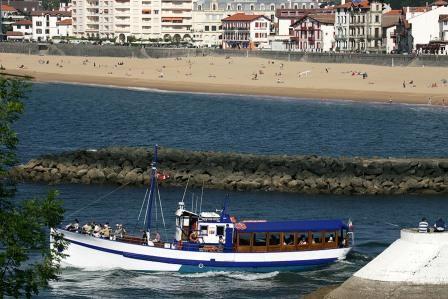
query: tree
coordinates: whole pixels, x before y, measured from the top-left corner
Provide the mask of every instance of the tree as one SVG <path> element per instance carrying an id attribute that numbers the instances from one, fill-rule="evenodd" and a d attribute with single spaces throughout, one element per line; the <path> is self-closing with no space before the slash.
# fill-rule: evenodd
<path id="1" fill-rule="evenodd" d="M 64 2 L 65 4 L 65 1 L 55 0 L 42 0 L 42 7 L 46 10 L 58 10 L 60 6 L 60 2 Z"/>
<path id="2" fill-rule="evenodd" d="M 46 287 L 49 281 L 57 279 L 59 271 L 59 262 L 64 256 L 60 251 L 65 248 L 66 244 L 63 240 L 61 235 L 54 235 L 54 246 L 50 248 L 47 235 L 49 228 L 58 226 L 63 218 L 62 202 L 56 199 L 57 191 L 51 191 L 45 199 L 35 199 L 20 201 L 14 199 L 16 188 L 15 184 L 9 177 L 8 173 L 10 168 L 16 164 L 16 146 L 18 142 L 18 137 L 11 127 L 17 121 L 24 110 L 24 105 L 22 101 L 25 97 L 30 85 L 26 79 L 0 77 L 0 279 L 0 299 L 5 296 L 22 297 L 26 296 L 28 298 L 35 294 L 38 294 L 39 288 Z"/>

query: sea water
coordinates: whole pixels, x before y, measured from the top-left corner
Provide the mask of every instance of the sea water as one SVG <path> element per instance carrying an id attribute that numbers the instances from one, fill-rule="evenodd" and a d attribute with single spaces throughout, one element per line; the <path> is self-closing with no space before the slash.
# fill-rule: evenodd
<path id="1" fill-rule="evenodd" d="M 19 157 L 22 162 L 42 154 L 82 148 L 97 148 L 105 146 L 152 146 L 155 142 L 165 146 L 197 150 L 228 151 L 267 154 L 293 154 L 337 156 L 429 157 L 445 156 L 448 136 L 448 109 L 442 107 L 327 101 L 315 101 L 280 98 L 161 92 L 55 84 L 35 84 L 26 102 L 26 113 L 15 126 L 20 138 Z M 313 196 L 309 195 L 259 192 L 232 192 L 217 190 L 205 190 L 202 210 L 213 210 L 222 206 L 225 197 L 229 196 L 229 212 L 241 219 L 300 219 L 351 218 L 355 226 L 355 249 L 346 260 L 326 267 L 300 272 L 243 273 L 232 271 L 193 274 L 163 273 L 145 273 L 119 270 L 107 271 L 84 271 L 77 269 L 63 269 L 60 281 L 51 283 L 49 289 L 42 292 L 40 296 L 58 298 L 100 297 L 109 298 L 142 297 L 219 297 L 251 298 L 256 297 L 296 297 L 323 286 L 342 282 L 399 237 L 399 228 L 414 226 L 423 215 L 434 221 L 438 217 L 445 217 L 443 196 Z M 42 197 L 49 189 L 58 188 L 66 210 L 66 222 L 77 218 L 82 222 L 92 221 L 124 224 L 127 228 L 138 230 L 141 225 L 137 218 L 145 191 L 144 187 L 127 187 L 117 190 L 117 186 L 97 185 L 65 185 L 19 184 L 18 198 Z M 164 238 L 171 239 L 174 229 L 174 212 L 183 190 L 178 188 L 161 189 L 167 227 L 163 227 L 160 214 L 155 225 Z M 190 189 L 187 195 L 187 208 L 193 193 L 199 196 L 200 190 Z M 104 200 L 96 200 L 110 193 Z"/>

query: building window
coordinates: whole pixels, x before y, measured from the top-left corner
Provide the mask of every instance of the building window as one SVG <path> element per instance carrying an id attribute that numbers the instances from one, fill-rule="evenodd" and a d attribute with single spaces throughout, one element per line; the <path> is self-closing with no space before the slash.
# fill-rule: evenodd
<path id="1" fill-rule="evenodd" d="M 314 9 L 314 5 L 312 3 L 310 7 L 312 9 Z"/>
<path id="2" fill-rule="evenodd" d="M 250 9 L 252 12 L 255 8 L 253 4 L 250 5 Z"/>
<path id="3" fill-rule="evenodd" d="M 231 5 L 229 3 L 227 6 L 227 10 L 231 10 Z"/>
<path id="4" fill-rule="evenodd" d="M 42 29 L 36 29 L 36 33 L 38 34 L 42 34 Z"/>
<path id="5" fill-rule="evenodd" d="M 209 31 L 210 26 L 209 28 L 209 26 L 205 26 L 204 29 L 204 31 Z"/>
<path id="6" fill-rule="evenodd" d="M 216 31 L 216 26 L 212 26 L 212 31 Z"/>
<path id="7" fill-rule="evenodd" d="M 265 5 L 264 4 L 260 4 L 260 10 L 263 10 L 261 11 L 265 10 Z"/>
<path id="8" fill-rule="evenodd" d="M 379 17 L 377 14 L 375 17 L 375 22 L 379 23 L 377 22 L 379 22 Z"/>
<path id="9" fill-rule="evenodd" d="M 285 9 L 285 4 L 282 3 L 280 6 L 281 9 Z"/>
<path id="10" fill-rule="evenodd" d="M 49 29 L 45 29 L 45 34 L 49 34 Z"/>
<path id="11" fill-rule="evenodd" d="M 42 26 L 42 22 L 41 21 L 37 21 L 36 24 L 36 26 Z"/>
<path id="12" fill-rule="evenodd" d="M 198 9 L 197 7 L 198 11 L 200 11 L 202 10 L 202 5 L 198 5 Z"/>
<path id="13" fill-rule="evenodd" d="M 275 5 L 273 4 L 271 4 L 270 9 L 271 11 L 275 11 Z"/>
<path id="14" fill-rule="evenodd" d="M 17 25 L 17 29 L 21 29 L 21 25 Z"/>
<path id="15" fill-rule="evenodd" d="M 238 5 L 237 8 L 238 11 L 241 11 L 242 10 L 242 6 L 240 5 Z"/>
<path id="16" fill-rule="evenodd" d="M 216 3 L 213 3 L 212 6 L 212 10 L 215 11 L 217 10 Z"/>
<path id="17" fill-rule="evenodd" d="M 296 2 L 294 5 L 294 9 L 298 9 L 298 4 Z"/>

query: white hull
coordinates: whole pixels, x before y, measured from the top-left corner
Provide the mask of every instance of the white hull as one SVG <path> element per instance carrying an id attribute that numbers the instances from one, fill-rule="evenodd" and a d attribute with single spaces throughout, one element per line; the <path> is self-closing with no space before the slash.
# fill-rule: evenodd
<path id="1" fill-rule="evenodd" d="M 87 235 L 59 230 L 70 243 L 64 253 L 68 255 L 63 261 L 62 266 L 76 267 L 88 270 L 98 270 L 119 269 L 143 271 L 175 271 L 196 272 L 220 269 L 224 270 L 228 269 L 237 270 L 254 269 L 301 268 L 328 264 L 345 258 L 351 248 L 344 248 L 308 251 L 282 252 L 246 253 L 204 252 L 179 250 L 137 245 L 97 238 Z"/>

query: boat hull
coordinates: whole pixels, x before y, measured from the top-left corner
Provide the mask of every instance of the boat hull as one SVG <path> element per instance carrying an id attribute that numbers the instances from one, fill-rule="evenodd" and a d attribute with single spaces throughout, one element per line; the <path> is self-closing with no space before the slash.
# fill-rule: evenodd
<path id="1" fill-rule="evenodd" d="M 90 270 L 98 270 L 121 269 L 140 271 L 198 272 L 209 271 L 253 271 L 257 272 L 272 271 L 281 269 L 294 270 L 301 270 L 313 267 L 326 265 L 345 258 L 351 248 L 285 252 L 245 253 L 201 252 L 171 249 L 137 245 L 97 238 L 91 236 L 59 230 L 58 232 L 63 233 L 65 238 L 70 243 L 64 252 L 67 256 L 62 263 L 62 267 L 75 267 Z"/>

